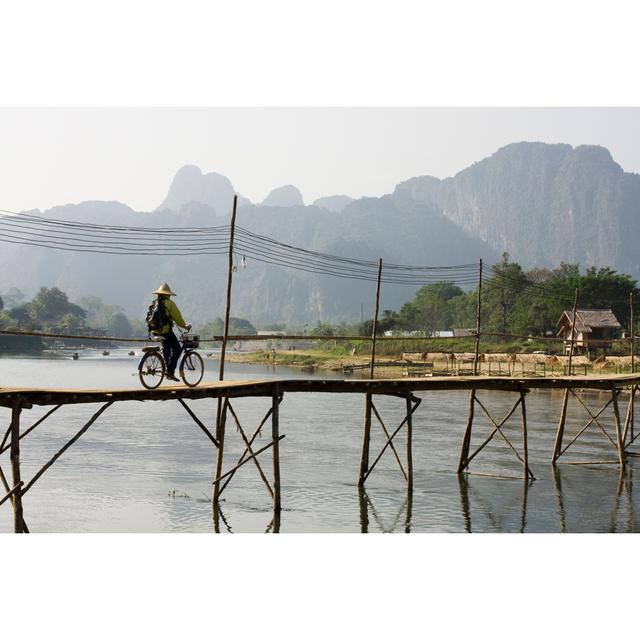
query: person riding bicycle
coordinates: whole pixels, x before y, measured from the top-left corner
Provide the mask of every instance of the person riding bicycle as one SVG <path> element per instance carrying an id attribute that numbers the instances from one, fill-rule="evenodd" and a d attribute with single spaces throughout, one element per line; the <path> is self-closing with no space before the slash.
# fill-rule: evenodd
<path id="1" fill-rule="evenodd" d="M 191 323 L 186 323 L 176 304 L 169 298 L 176 295 L 167 283 L 163 283 L 153 294 L 159 296 L 150 309 L 150 313 L 147 319 L 151 333 L 161 338 L 163 343 L 163 355 L 167 369 L 165 376 L 170 380 L 179 381 L 175 375 L 175 371 L 182 348 L 173 330 L 174 323 L 188 332 L 192 327 Z M 157 316 L 162 320 L 154 326 L 148 321 L 154 307 L 158 308 Z"/>

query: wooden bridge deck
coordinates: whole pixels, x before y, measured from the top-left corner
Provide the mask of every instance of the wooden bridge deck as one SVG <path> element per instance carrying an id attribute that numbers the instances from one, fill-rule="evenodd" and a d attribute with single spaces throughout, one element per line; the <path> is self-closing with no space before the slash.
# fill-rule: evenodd
<path id="1" fill-rule="evenodd" d="M 217 450 L 212 499 L 215 520 L 220 496 L 239 468 L 250 462 L 255 465 L 274 504 L 274 530 L 278 529 L 281 500 L 279 442 L 286 436 L 279 432 L 279 405 L 287 393 L 359 394 L 365 398 L 364 425 L 358 484 L 361 488 L 385 452 L 391 452 L 406 482 L 408 494 L 413 491 L 413 458 L 412 447 L 413 415 L 422 401 L 414 392 L 469 390 L 469 402 L 457 473 L 467 472 L 470 464 L 496 435 L 504 441 L 522 466 L 525 482 L 535 479 L 529 465 L 525 395 L 532 389 L 555 389 L 564 391 L 552 460 L 553 465 L 590 426 L 597 427 L 612 447 L 614 458 L 605 460 L 572 461 L 571 464 L 616 464 L 624 469 L 629 447 L 640 435 L 634 432 L 634 398 L 640 387 L 640 374 L 624 375 L 542 377 L 464 376 L 388 379 L 285 379 L 225 381 L 202 384 L 194 388 L 181 385 L 168 385 L 152 390 L 137 388 L 58 388 L 0 387 L 0 406 L 11 409 L 11 421 L 0 443 L 0 456 L 10 450 L 11 483 L 0 466 L 0 481 L 6 493 L 0 496 L 0 505 L 10 501 L 14 512 L 14 532 L 29 532 L 23 513 L 23 497 L 41 477 L 95 422 L 113 403 L 125 401 L 177 401 Z M 93 415 L 67 443 L 27 482 L 21 478 L 20 457 L 21 441 L 63 406 L 91 403 L 100 404 Z M 255 431 L 245 431 L 231 401 L 243 397 L 270 397 L 269 408 Z M 518 395 L 511 410 L 501 419 L 494 418 L 476 393 L 483 390 L 514 392 Z M 223 459 L 226 425 L 231 420 L 244 444 L 244 452 L 230 469 L 223 471 Z M 563 441 L 568 401 L 570 397 L 585 410 L 590 419 L 567 445 Z M 397 397 L 401 402 L 404 418 L 394 429 L 386 425 L 373 399 L 384 395 Z M 214 415 L 202 421 L 185 400 L 217 398 L 218 404 L 213 433 L 207 425 Z M 490 423 L 489 434 L 480 445 L 471 443 L 475 412 L 484 414 Z M 605 391 L 605 404 L 597 411 L 589 407 L 577 392 L 580 388 Z M 376 419 L 384 434 L 384 444 L 373 463 L 370 459 L 371 429 Z M 50 406 L 49 410 L 26 429 L 21 429 L 21 415 L 35 406 Z M 513 429 L 505 434 L 505 424 L 520 409 L 521 453 L 513 441 Z M 267 421 L 271 421 L 271 437 L 268 443 L 256 450 L 254 443 Z M 270 449 L 272 453 L 272 481 L 268 478 L 257 457 Z M 602 413 L 609 408 L 613 409 L 614 433 L 610 434 L 602 421 Z M 624 388 L 630 390 L 626 418 L 622 418 L 618 401 Z M 401 458 L 397 434 L 404 432 L 405 462 Z"/>
<path id="2" fill-rule="evenodd" d="M 74 404 L 103 402 L 190 399 L 255 396 L 272 396 L 276 390 L 281 394 L 293 392 L 375 394 L 404 395 L 410 391 L 493 390 L 516 391 L 538 389 L 585 389 L 604 390 L 640 384 L 640 373 L 598 376 L 567 376 L 551 377 L 457 376 L 404 378 L 398 379 L 283 379 L 227 381 L 207 383 L 191 388 L 184 385 L 165 385 L 153 390 L 138 388 L 60 388 L 0 387 L 0 406 L 11 407 L 18 396 L 22 406 L 35 405 Z"/>

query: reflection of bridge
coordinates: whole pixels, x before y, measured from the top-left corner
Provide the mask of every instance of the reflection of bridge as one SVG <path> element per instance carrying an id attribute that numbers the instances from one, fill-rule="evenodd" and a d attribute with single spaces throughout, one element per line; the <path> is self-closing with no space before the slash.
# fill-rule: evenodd
<path id="1" fill-rule="evenodd" d="M 153 390 L 135 389 L 76 389 L 0 388 L 0 406 L 11 409 L 11 422 L 0 444 L 0 455 L 10 450 L 12 477 L 11 485 L 0 466 L 0 479 L 6 491 L 0 502 L 12 502 L 14 514 L 14 530 L 19 533 L 28 531 L 23 515 L 23 497 L 51 465 L 88 430 L 105 411 L 116 402 L 176 400 L 218 451 L 213 484 L 213 503 L 218 506 L 220 496 L 239 468 L 250 462 L 254 464 L 272 500 L 275 516 L 271 529 L 278 530 L 281 505 L 279 446 L 284 437 L 279 430 L 280 405 L 286 393 L 363 394 L 365 399 L 364 428 L 358 483 L 361 488 L 387 450 L 392 453 L 405 480 L 410 499 L 413 488 L 413 416 L 421 401 L 413 392 L 469 390 L 469 404 L 457 472 L 462 473 L 498 434 L 522 466 L 524 478 L 533 479 L 528 454 L 526 395 L 530 389 L 557 389 L 565 390 L 551 462 L 556 463 L 590 426 L 596 427 L 613 451 L 613 459 L 572 461 L 573 464 L 615 464 L 624 469 L 629 446 L 638 438 L 634 431 L 634 402 L 640 379 L 640 375 L 617 375 L 613 376 L 583 376 L 548 378 L 486 377 L 445 377 L 359 380 L 313 379 L 230 381 L 206 384 L 197 387 L 169 386 Z M 20 469 L 20 441 L 62 407 L 76 404 L 100 404 L 99 408 L 85 425 L 27 482 L 22 481 Z M 269 399 L 263 418 L 249 437 L 231 403 L 236 399 L 248 397 Z M 244 452 L 231 468 L 223 472 L 226 421 L 231 419 L 244 445 Z M 503 418 L 496 420 L 479 394 L 486 390 L 516 394 L 515 403 Z M 396 397 L 402 401 L 401 422 L 390 430 L 373 400 L 378 396 Z M 587 413 L 589 421 L 564 445 L 568 400 L 572 400 Z M 210 430 L 187 402 L 213 398 L 219 400 L 219 410 Z M 598 390 L 607 394 L 607 402 L 598 410 L 591 409 L 580 396 L 579 389 Z M 20 429 L 22 413 L 35 406 L 51 407 L 46 413 L 25 430 Z M 384 435 L 382 447 L 372 464 L 369 458 L 373 423 L 378 423 Z M 473 442 L 475 415 L 478 411 L 488 419 L 489 432 L 481 442 Z M 518 412 L 519 418 L 520 447 L 516 447 L 505 425 Z M 267 444 L 256 450 L 252 444 L 270 419 L 272 436 Z M 257 456 L 270 449 L 272 453 L 271 481 L 260 464 Z M 625 419 L 621 417 L 619 401 L 623 391 L 629 391 Z M 603 417 L 606 409 L 613 413 L 613 428 L 605 426 Z M 404 452 L 401 456 L 397 447 L 400 432 L 404 433 Z"/>

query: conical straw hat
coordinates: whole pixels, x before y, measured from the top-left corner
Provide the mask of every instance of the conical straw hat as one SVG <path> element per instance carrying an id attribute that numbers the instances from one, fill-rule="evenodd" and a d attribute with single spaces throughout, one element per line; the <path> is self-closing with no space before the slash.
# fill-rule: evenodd
<path id="1" fill-rule="evenodd" d="M 171 296 L 175 296 L 176 294 L 175 293 L 171 291 L 170 287 L 165 281 L 158 289 L 151 293 L 155 294 L 159 294 Z"/>

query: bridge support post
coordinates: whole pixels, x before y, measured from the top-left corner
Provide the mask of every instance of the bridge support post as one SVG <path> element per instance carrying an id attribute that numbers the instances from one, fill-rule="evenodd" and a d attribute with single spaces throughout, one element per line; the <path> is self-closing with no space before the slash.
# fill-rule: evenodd
<path id="1" fill-rule="evenodd" d="M 219 398 L 216 423 L 216 439 L 218 443 L 216 462 L 216 469 L 214 479 L 212 503 L 217 506 L 219 500 L 219 495 L 221 491 L 220 481 L 222 473 L 224 446 L 225 430 L 226 426 L 227 404 L 227 399 Z"/>
<path id="2" fill-rule="evenodd" d="M 468 464 L 469 451 L 470 447 L 471 435 L 474 417 L 475 393 L 476 393 L 475 389 L 471 389 L 469 397 L 468 418 L 463 438 L 459 462 L 457 470 L 457 473 L 462 473 Z"/>
<path id="3" fill-rule="evenodd" d="M 358 484 L 359 487 L 363 487 L 365 478 L 367 474 L 369 466 L 369 453 L 371 433 L 372 400 L 371 393 L 365 393 L 365 407 L 364 422 L 363 441 L 362 445 L 360 466 Z"/>
<path id="4" fill-rule="evenodd" d="M 555 464 L 559 456 L 561 455 L 565 425 L 567 412 L 567 408 L 569 396 L 569 390 L 567 387 L 564 392 L 563 399 L 556 437 L 552 459 L 552 464 Z"/>
<path id="5" fill-rule="evenodd" d="M 22 490 L 21 486 L 20 465 L 20 444 L 19 446 L 20 435 L 19 430 L 21 409 L 18 396 L 13 403 L 11 425 L 10 456 L 13 486 L 16 488 L 11 499 L 12 500 L 14 515 L 14 533 L 27 533 L 23 517 Z"/>
<path id="6" fill-rule="evenodd" d="M 412 416 L 413 410 L 411 402 L 411 394 L 409 391 L 406 396 L 407 427 L 407 489 L 409 494 L 411 494 L 413 490 L 413 471 L 412 448 L 412 433 L 413 429 L 412 420 Z"/>
<path id="7" fill-rule="evenodd" d="M 280 471 L 279 448 L 279 414 L 280 394 L 279 385 L 275 386 L 272 398 L 272 412 L 271 416 L 272 420 L 273 461 L 273 490 L 274 512 L 277 515 L 281 512 L 281 492 Z"/>

